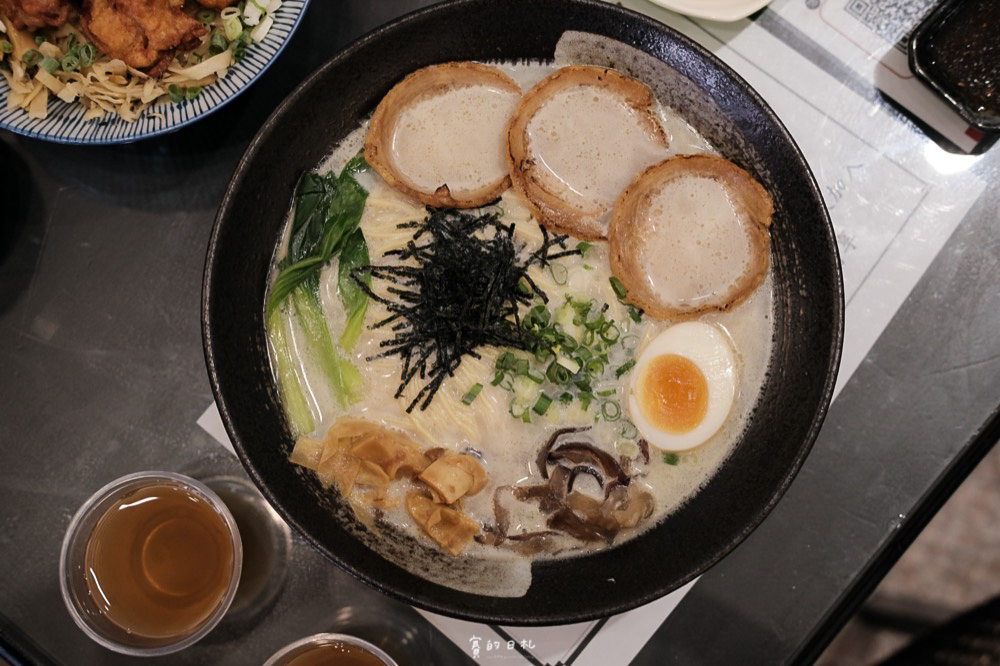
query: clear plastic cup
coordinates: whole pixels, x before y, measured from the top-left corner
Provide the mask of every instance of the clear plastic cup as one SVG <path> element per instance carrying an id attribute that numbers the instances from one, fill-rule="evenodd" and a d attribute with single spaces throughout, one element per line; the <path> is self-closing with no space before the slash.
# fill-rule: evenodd
<path id="1" fill-rule="evenodd" d="M 319 633 L 296 641 L 284 647 L 268 659 L 263 666 L 313 666 L 317 664 L 338 664 L 330 657 L 338 652 L 346 652 L 342 661 L 344 665 L 383 666 L 397 666 L 397 662 L 382 650 L 370 642 L 350 635 L 334 633 Z"/>
<path id="2" fill-rule="evenodd" d="M 84 503 L 72 519 L 64 537 L 60 560 L 60 583 L 63 599 L 74 621 L 92 640 L 114 651 L 135 656 L 157 656 L 176 652 L 197 642 L 217 625 L 236 596 L 244 555 L 237 524 L 226 506 L 214 492 L 197 480 L 173 472 L 147 471 L 127 475 L 101 488 Z"/>

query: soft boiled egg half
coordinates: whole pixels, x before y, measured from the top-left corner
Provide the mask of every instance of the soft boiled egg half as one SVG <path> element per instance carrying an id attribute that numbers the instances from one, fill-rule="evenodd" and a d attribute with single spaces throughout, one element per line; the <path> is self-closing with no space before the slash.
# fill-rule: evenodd
<path id="1" fill-rule="evenodd" d="M 736 366 L 734 349 L 728 335 L 715 325 L 691 320 L 671 326 L 654 337 L 638 357 L 628 391 L 629 416 L 642 437 L 650 444 L 665 451 L 680 452 L 699 446 L 719 431 L 729 414 L 734 400 L 736 385 Z"/>

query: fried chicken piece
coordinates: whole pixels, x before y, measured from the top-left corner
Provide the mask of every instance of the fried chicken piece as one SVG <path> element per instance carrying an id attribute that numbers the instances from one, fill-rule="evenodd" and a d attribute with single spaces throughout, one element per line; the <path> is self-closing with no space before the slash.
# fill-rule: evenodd
<path id="1" fill-rule="evenodd" d="M 235 4 L 239 0 L 197 0 L 198 4 L 204 7 L 218 11 Z"/>
<path id="2" fill-rule="evenodd" d="M 0 13 L 8 17 L 15 26 L 22 29 L 34 30 L 47 27 L 60 27 L 67 21 L 73 8 L 69 0 L 0 0 Z"/>
<path id="3" fill-rule="evenodd" d="M 158 77 L 165 72 L 177 49 L 190 49 L 197 45 L 201 37 L 207 33 L 207 27 L 183 11 L 183 1 L 171 0 L 85 0 L 80 25 L 97 47 L 108 56 L 121 59 L 129 66 L 145 71 L 153 77 Z"/>

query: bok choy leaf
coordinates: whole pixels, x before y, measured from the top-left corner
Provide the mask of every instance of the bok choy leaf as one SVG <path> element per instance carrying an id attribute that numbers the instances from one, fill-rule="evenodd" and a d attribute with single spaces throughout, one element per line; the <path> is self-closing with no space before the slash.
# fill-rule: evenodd
<path id="1" fill-rule="evenodd" d="M 360 155 L 349 161 L 340 174 L 305 173 L 298 184 L 287 255 L 278 265 L 279 271 L 272 285 L 266 305 L 266 328 L 275 361 L 275 372 L 291 427 L 298 435 L 313 429 L 313 418 L 289 347 L 284 312 L 297 318 L 310 353 L 343 405 L 356 400 L 361 375 L 336 346 L 323 312 L 319 291 L 320 272 L 333 260 L 338 258 L 338 286 L 347 317 L 347 324 L 340 341 L 344 349 L 349 349 L 356 341 L 363 325 L 368 297 L 349 277 L 351 268 L 368 263 L 367 245 L 359 225 L 368 193 L 353 176 L 367 166 Z"/>

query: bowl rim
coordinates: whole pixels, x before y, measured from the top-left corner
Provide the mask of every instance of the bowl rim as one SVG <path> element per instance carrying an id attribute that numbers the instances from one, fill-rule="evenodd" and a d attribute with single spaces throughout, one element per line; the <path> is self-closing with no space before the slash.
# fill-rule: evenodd
<path id="1" fill-rule="evenodd" d="M 743 523 L 720 548 L 667 586 L 650 585 L 645 592 L 617 605 L 593 609 L 577 609 L 556 613 L 544 609 L 527 616 L 443 603 L 427 594 L 401 590 L 338 558 L 283 505 L 261 475 L 243 444 L 220 383 L 216 354 L 212 341 L 214 263 L 227 213 L 234 204 L 237 189 L 270 133 L 291 109 L 334 69 L 349 61 L 371 44 L 392 36 L 400 28 L 413 22 L 429 20 L 463 8 L 497 4 L 492 0 L 448 0 L 411 12 L 379 27 L 349 44 L 302 81 L 274 111 L 252 140 L 236 168 L 219 208 L 208 245 L 202 294 L 202 328 L 205 356 L 213 392 L 220 415 L 236 451 L 248 474 L 263 494 L 288 523 L 309 543 L 335 564 L 379 591 L 429 611 L 466 620 L 524 626 L 562 624 L 596 619 L 644 605 L 688 583 L 716 564 L 752 533 L 770 513 L 795 478 L 814 443 L 828 411 L 837 379 L 844 334 L 844 297 L 840 258 L 831 221 L 814 176 L 798 146 L 778 117 L 756 90 L 723 61 L 685 35 L 649 17 L 629 9 L 597 0 L 546 0 L 547 4 L 586 9 L 599 12 L 655 33 L 709 63 L 717 74 L 736 84 L 740 91 L 773 126 L 791 152 L 788 159 L 801 166 L 808 196 L 818 204 L 816 209 L 831 250 L 826 259 L 831 276 L 830 292 L 832 297 L 829 347 L 822 348 L 826 358 L 823 383 L 817 394 L 817 407 L 799 447 L 753 520 Z M 664 59 L 649 44 L 633 45 L 660 60 Z M 625 548 L 629 541 L 610 550 Z M 434 587 L 434 583 L 424 581 L 426 586 Z"/>

